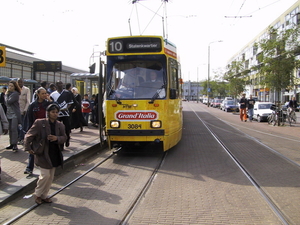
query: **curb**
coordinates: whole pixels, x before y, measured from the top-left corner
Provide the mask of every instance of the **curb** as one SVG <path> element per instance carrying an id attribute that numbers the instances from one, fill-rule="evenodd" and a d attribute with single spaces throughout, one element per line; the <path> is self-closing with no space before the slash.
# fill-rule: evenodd
<path id="1" fill-rule="evenodd" d="M 11 185 L 7 187 L 0 191 L 0 207 L 2 207 L 10 201 L 11 201 L 25 191 L 28 191 L 34 189 L 39 176 L 39 169 L 37 168 L 34 170 L 37 172 L 33 176 L 27 177 L 22 178 Z M 107 148 L 106 142 L 101 146 L 99 140 L 95 140 L 85 145 L 82 145 L 80 148 L 84 150 L 80 150 L 73 154 L 68 156 L 64 156 L 65 160 L 64 161 L 64 170 L 60 167 L 56 169 L 55 176 L 59 175 L 60 174 L 65 170 L 72 168 L 74 168 L 76 164 L 80 163 L 83 160 L 91 156 L 96 154 L 98 151 L 103 150 L 106 146 Z"/>

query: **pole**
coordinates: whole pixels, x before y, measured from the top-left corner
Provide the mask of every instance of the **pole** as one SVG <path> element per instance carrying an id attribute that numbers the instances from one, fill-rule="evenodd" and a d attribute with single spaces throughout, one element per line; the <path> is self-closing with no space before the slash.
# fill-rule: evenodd
<path id="1" fill-rule="evenodd" d="M 99 86 L 98 95 L 98 108 L 99 122 L 99 126 L 100 142 L 102 146 L 103 140 L 103 126 L 104 128 L 103 119 L 103 93 L 102 88 L 103 84 L 102 69 L 102 64 L 101 55 L 100 53 L 99 62 L 99 71 L 98 88 Z"/>
<path id="2" fill-rule="evenodd" d="M 197 92 L 197 102 L 198 104 L 199 95 L 198 97 L 199 93 L 198 86 L 199 86 L 198 81 L 198 66 L 197 69 L 197 90 L 196 88 Z"/>
<path id="3" fill-rule="evenodd" d="M 207 107 L 209 107 L 209 86 L 210 72 L 210 44 L 212 43 L 209 43 L 208 48 L 208 70 L 207 85 Z"/>
<path id="4" fill-rule="evenodd" d="M 220 41 L 214 41 L 209 43 L 208 48 L 208 71 L 207 86 L 207 101 L 208 99 L 207 103 L 207 107 L 209 107 L 209 88 L 210 72 L 210 44 L 218 42 L 222 42 L 222 40 L 218 40 Z"/>

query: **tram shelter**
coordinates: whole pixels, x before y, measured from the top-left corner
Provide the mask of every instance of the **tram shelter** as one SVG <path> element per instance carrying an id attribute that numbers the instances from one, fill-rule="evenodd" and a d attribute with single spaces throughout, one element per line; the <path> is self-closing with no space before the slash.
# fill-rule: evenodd
<path id="1" fill-rule="evenodd" d="M 94 94 L 96 95 L 98 92 L 99 73 L 72 73 L 70 76 L 72 85 L 77 88 L 81 96 L 85 95 L 83 94 L 87 94 L 90 96 Z"/>
<path id="2" fill-rule="evenodd" d="M 12 80 L 18 81 L 16 80 L 19 78 L 11 78 L 3 76 L 0 76 L 0 88 L 2 92 L 2 87 L 6 86 L 7 87 L 9 82 Z M 35 80 L 29 79 L 23 79 L 24 81 L 24 86 L 28 87 L 31 91 L 32 93 L 34 89 L 34 85 L 38 84 L 39 83 Z"/>

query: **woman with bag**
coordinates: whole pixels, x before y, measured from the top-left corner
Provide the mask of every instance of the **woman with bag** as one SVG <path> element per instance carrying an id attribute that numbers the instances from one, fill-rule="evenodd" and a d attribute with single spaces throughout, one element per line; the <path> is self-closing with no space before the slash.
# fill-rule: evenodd
<path id="1" fill-rule="evenodd" d="M 9 129 L 8 127 L 9 133 L 9 137 L 10 145 L 5 148 L 7 149 L 11 149 L 15 152 L 19 151 L 18 150 L 17 144 L 18 140 L 18 129 L 22 130 L 22 124 L 20 108 L 19 103 L 19 97 L 21 93 L 21 90 L 17 82 L 13 80 L 11 80 L 8 85 L 8 89 L 5 95 L 5 99 L 7 108 L 7 112 L 6 114 L 9 124 Z"/>
<path id="2" fill-rule="evenodd" d="M 43 202 L 50 203 L 53 201 L 48 196 L 49 191 L 54 177 L 56 167 L 60 166 L 63 167 L 63 162 L 62 147 L 65 142 L 67 138 L 64 124 L 57 120 L 59 111 L 59 107 L 55 104 L 50 104 L 46 110 L 47 114 L 47 118 L 43 119 L 36 119 L 32 126 L 28 131 L 25 136 L 24 145 L 24 150 L 35 156 L 35 164 L 40 167 L 40 174 L 35 191 L 35 202 L 40 205 Z M 42 150 L 42 152 L 36 153 L 37 150 Z"/>

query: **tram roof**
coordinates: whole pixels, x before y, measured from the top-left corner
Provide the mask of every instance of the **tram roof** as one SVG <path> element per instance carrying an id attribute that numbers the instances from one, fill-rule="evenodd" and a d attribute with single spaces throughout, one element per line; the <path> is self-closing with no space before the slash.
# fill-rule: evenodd
<path id="1" fill-rule="evenodd" d="M 73 73 L 69 76 L 73 77 L 84 78 L 88 78 L 99 77 L 99 73 Z"/>

